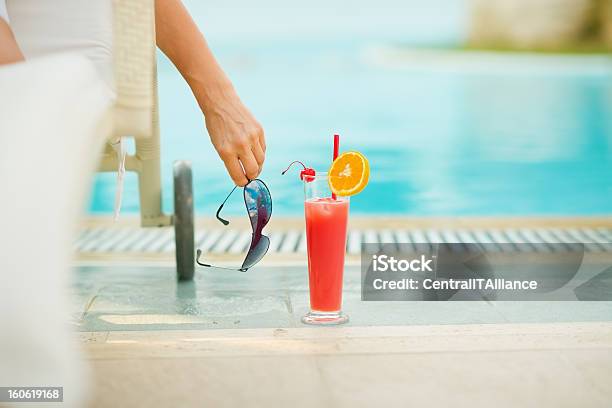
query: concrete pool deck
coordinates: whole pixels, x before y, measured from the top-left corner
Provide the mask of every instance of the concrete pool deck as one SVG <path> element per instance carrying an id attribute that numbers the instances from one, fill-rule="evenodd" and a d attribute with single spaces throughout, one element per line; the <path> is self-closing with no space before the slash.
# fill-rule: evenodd
<path id="1" fill-rule="evenodd" d="M 192 283 L 176 283 L 171 254 L 149 256 L 133 252 L 80 254 L 74 274 L 72 321 L 92 368 L 95 407 L 118 406 L 312 407 L 421 406 L 531 406 L 535 407 L 608 406 L 612 398 L 612 302 L 487 302 L 362 302 L 360 296 L 360 272 L 354 258 L 346 269 L 343 307 L 352 320 L 345 326 L 322 328 L 305 327 L 299 320 L 308 309 L 308 284 L 304 253 L 273 253 L 262 264 L 246 273 L 199 268 Z M 376 225 L 357 218 L 352 225 L 354 229 L 379 231 L 410 229 L 427 231 L 523 228 L 573 228 L 606 234 L 612 223 L 606 219 L 488 220 L 376 220 Z M 300 228 L 302 220 L 296 218 L 272 225 L 269 232 Z M 238 253 L 216 254 L 220 261 L 239 258 Z M 209 231 L 212 224 L 198 220 L 199 228 Z M 94 220 L 91 225 L 98 228 L 104 223 Z"/>
<path id="2" fill-rule="evenodd" d="M 376 406 L 395 407 L 415 406 L 436 407 L 461 406 L 480 407 L 609 407 L 612 396 L 612 323 L 574 323 L 373 327 L 218 330 L 197 331 L 81 333 L 87 358 L 91 364 L 94 378 L 92 407 L 149 407 L 156 406 L 189 407 L 372 407 Z"/>
<path id="3" fill-rule="evenodd" d="M 216 329 L 303 328 L 300 318 L 307 312 L 309 304 L 307 266 L 260 266 L 245 273 L 209 268 L 198 268 L 193 282 L 176 282 L 173 267 L 118 265 L 79 266 L 76 272 L 76 283 L 72 290 L 73 308 L 73 321 L 78 330 L 96 332 L 146 330 L 195 330 Z M 527 301 L 523 302 L 501 301 L 464 301 L 442 302 L 408 301 L 384 302 L 365 302 L 361 300 L 361 279 L 359 266 L 349 266 L 345 269 L 343 307 L 350 317 L 349 326 L 394 326 L 472 324 L 543 323 L 612 321 L 612 301 Z"/>
<path id="4" fill-rule="evenodd" d="M 352 321 L 341 327 L 305 327 L 299 320 L 308 308 L 306 266 L 256 268 L 245 274 L 216 270 L 197 271 L 194 283 L 176 283 L 173 267 L 107 265 L 79 266 L 76 271 L 78 282 L 73 289 L 74 309 L 73 321 L 92 371 L 94 397 L 91 407 L 209 406 L 222 407 L 264 406 L 269 407 L 313 407 L 430 406 L 460 406 L 607 407 L 612 396 L 612 302 L 362 302 L 359 296 L 358 267 L 347 267 L 344 306 Z"/>

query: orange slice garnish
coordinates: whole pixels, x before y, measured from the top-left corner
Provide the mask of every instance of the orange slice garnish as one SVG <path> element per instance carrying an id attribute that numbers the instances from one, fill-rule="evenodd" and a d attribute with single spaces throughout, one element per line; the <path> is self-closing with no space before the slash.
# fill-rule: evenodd
<path id="1" fill-rule="evenodd" d="M 333 193 L 340 196 L 351 196 L 359 193 L 364 189 L 368 182 L 370 170 L 368 160 L 360 152 L 350 151 L 342 154 L 335 159 L 328 172 L 329 186 Z"/>

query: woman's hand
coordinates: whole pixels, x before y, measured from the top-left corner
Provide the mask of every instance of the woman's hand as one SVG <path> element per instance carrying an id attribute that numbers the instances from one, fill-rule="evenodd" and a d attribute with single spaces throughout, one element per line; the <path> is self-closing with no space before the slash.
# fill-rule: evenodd
<path id="1" fill-rule="evenodd" d="M 240 186 L 246 185 L 249 179 L 255 179 L 261 171 L 265 157 L 265 141 L 262 127 L 240 100 L 231 83 L 217 62 L 203 36 L 180 0 L 155 0 L 156 36 L 158 45 L 179 70 L 191 88 L 205 117 L 206 125 L 212 142 L 234 182 Z"/>
<path id="2" fill-rule="evenodd" d="M 248 181 L 256 178 L 261 172 L 265 158 L 266 147 L 263 128 L 243 104 L 231 85 L 227 85 L 211 91 L 207 90 L 205 98 L 197 98 L 206 102 L 200 104 L 205 117 L 207 129 L 213 145 L 226 166 L 228 172 L 234 183 L 240 186 L 246 185 Z"/>

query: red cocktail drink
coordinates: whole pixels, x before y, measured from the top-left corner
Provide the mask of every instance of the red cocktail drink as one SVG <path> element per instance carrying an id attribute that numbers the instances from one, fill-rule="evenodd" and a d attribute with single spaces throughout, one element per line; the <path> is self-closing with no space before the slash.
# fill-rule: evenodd
<path id="1" fill-rule="evenodd" d="M 311 311 L 303 319 L 304 323 L 317 324 L 337 324 L 346 322 L 348 318 L 341 311 L 344 263 L 349 209 L 349 197 L 332 198 L 327 182 L 327 174 L 317 172 L 317 176 L 308 176 L 304 178 L 305 186 L 305 213 L 309 276 L 310 302 Z"/>

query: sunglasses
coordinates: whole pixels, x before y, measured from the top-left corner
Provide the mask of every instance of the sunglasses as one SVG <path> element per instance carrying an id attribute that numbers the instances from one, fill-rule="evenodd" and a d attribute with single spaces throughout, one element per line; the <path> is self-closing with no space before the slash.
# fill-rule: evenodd
<path id="1" fill-rule="evenodd" d="M 265 255 L 269 248 L 270 242 L 268 237 L 262 234 L 262 230 L 268 223 L 271 217 L 272 209 L 272 201 L 270 191 L 264 182 L 258 179 L 254 179 L 244 186 L 243 197 L 252 228 L 252 237 L 248 252 L 240 268 L 228 268 L 215 266 L 206 263 L 200 262 L 202 251 L 198 248 L 196 262 L 201 266 L 240 271 L 245 272 L 261 260 Z M 216 212 L 216 218 L 222 223 L 227 226 L 230 222 L 220 217 L 220 213 L 224 205 L 238 186 L 235 186 L 225 199 Z"/>

